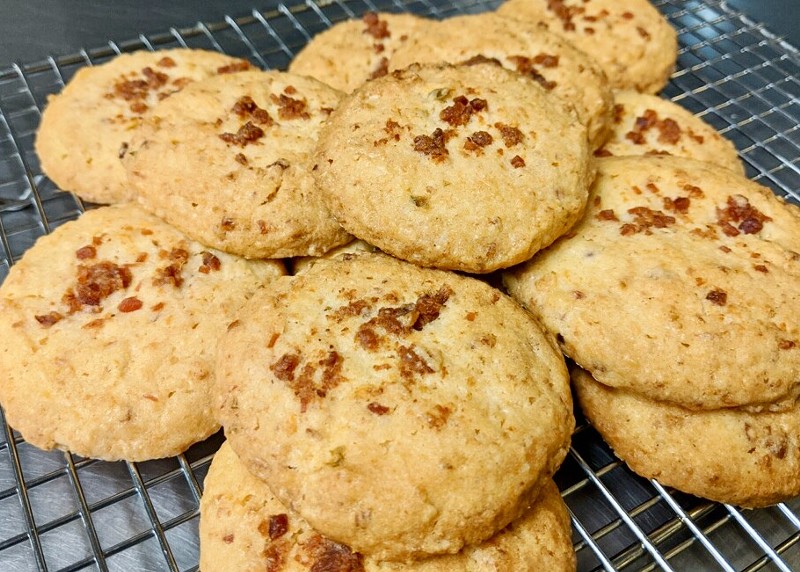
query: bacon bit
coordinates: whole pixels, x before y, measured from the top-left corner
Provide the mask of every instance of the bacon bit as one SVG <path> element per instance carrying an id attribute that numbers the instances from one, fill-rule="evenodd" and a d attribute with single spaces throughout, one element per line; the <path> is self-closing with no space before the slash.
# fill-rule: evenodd
<path id="1" fill-rule="evenodd" d="M 270 543 L 262 552 L 263 560 L 263 568 L 264 572 L 281 572 L 285 569 L 285 565 L 291 546 L 287 540 L 284 540 Z"/>
<path id="2" fill-rule="evenodd" d="M 779 341 L 778 345 L 779 349 L 783 350 L 787 350 L 792 349 L 798 347 L 798 343 L 792 340 L 783 339 Z"/>
<path id="3" fill-rule="evenodd" d="M 174 248 L 168 253 L 162 251 L 162 258 L 167 258 L 172 262 L 165 267 L 157 269 L 156 274 L 153 280 L 154 285 L 172 284 L 175 288 L 179 287 L 183 284 L 182 271 L 184 265 L 188 262 L 189 254 L 186 250 L 179 248 Z"/>
<path id="4" fill-rule="evenodd" d="M 485 56 L 481 54 L 479 54 L 459 63 L 459 65 L 469 66 L 483 64 L 487 63 L 489 64 L 493 64 L 498 66 L 502 66 L 502 63 L 496 58 L 490 58 Z"/>
<path id="5" fill-rule="evenodd" d="M 429 366 L 422 357 L 417 354 L 414 350 L 414 346 L 401 346 L 397 347 L 397 354 L 400 360 L 400 375 L 408 381 L 412 381 L 416 374 L 424 375 L 434 373 L 434 369 Z"/>
<path id="6" fill-rule="evenodd" d="M 690 129 L 689 128 L 688 133 L 689 137 L 691 138 L 697 143 L 702 145 L 704 142 L 704 137 L 701 135 L 697 134 Z"/>
<path id="7" fill-rule="evenodd" d="M 373 49 L 376 54 L 384 53 L 385 49 L 385 48 L 384 44 L 380 43 L 374 43 L 373 45 Z"/>
<path id="8" fill-rule="evenodd" d="M 768 273 L 769 271 L 766 265 L 760 264 L 756 265 L 753 265 L 754 270 L 755 270 L 762 273 Z"/>
<path id="9" fill-rule="evenodd" d="M 518 128 L 499 122 L 493 125 L 499 130 L 504 141 L 505 146 L 508 148 L 512 147 L 520 143 L 524 139 L 524 135 Z"/>
<path id="10" fill-rule="evenodd" d="M 709 291 L 705 298 L 712 303 L 719 306 L 725 306 L 727 302 L 727 293 L 720 289 L 716 289 Z"/>
<path id="11" fill-rule="evenodd" d="M 217 68 L 217 74 L 224 74 L 233 73 L 250 70 L 251 66 L 250 62 L 245 60 L 241 60 L 236 62 Z"/>
<path id="12" fill-rule="evenodd" d="M 132 275 L 129 269 L 108 261 L 104 261 L 89 265 L 79 265 L 77 272 L 77 287 L 74 295 L 72 289 L 68 290 L 64 297 L 71 295 L 73 299 L 69 300 L 70 314 L 80 309 L 85 305 L 94 306 L 99 306 L 102 300 L 106 298 L 115 291 L 127 288 L 132 280 Z"/>
<path id="13" fill-rule="evenodd" d="M 762 213 L 750 204 L 747 198 L 741 195 L 734 195 L 728 197 L 725 209 L 717 207 L 717 223 L 722 227 L 723 231 L 726 235 L 731 237 L 738 236 L 740 232 L 746 234 L 755 234 L 762 230 L 764 223 L 772 220 L 770 217 Z M 738 223 L 738 227 L 734 227 L 732 223 Z"/>
<path id="14" fill-rule="evenodd" d="M 45 328 L 50 328 L 56 323 L 62 320 L 64 316 L 58 312 L 52 311 L 47 314 L 43 315 L 35 315 L 34 317 L 39 324 Z"/>
<path id="15" fill-rule="evenodd" d="M 434 321 L 439 317 L 441 310 L 446 304 L 453 291 L 448 285 L 443 285 L 434 295 L 426 294 L 419 297 L 414 306 L 414 310 L 418 315 L 411 327 L 416 331 L 420 331 L 428 324 Z"/>
<path id="16" fill-rule="evenodd" d="M 360 326 L 356 334 L 356 341 L 365 349 L 369 351 L 375 351 L 379 346 L 381 340 L 369 322 Z"/>
<path id="17" fill-rule="evenodd" d="M 547 68 L 553 68 L 559 66 L 559 56 L 543 53 L 538 53 L 533 59 L 533 63 L 541 65 Z"/>
<path id="18" fill-rule="evenodd" d="M 660 211 L 651 209 L 647 207 L 635 207 L 627 210 L 628 213 L 634 215 L 634 223 L 629 223 L 623 224 L 620 228 L 621 235 L 626 236 L 642 232 L 645 234 L 652 234 L 650 228 L 665 228 L 675 223 L 676 219 L 674 217 L 667 215 Z"/>
<path id="19" fill-rule="evenodd" d="M 259 107 L 250 96 L 243 96 L 239 98 L 231 109 L 239 118 L 244 119 L 246 118 L 251 119 L 257 123 L 268 127 L 273 125 L 274 121 L 268 112 L 264 109 Z"/>
<path id="20" fill-rule="evenodd" d="M 426 419 L 427 423 L 430 428 L 439 430 L 446 424 L 452 412 L 450 408 L 448 407 L 436 404 L 432 410 L 426 413 Z"/>
<path id="21" fill-rule="evenodd" d="M 139 80 L 127 80 L 118 82 L 114 86 L 114 94 L 127 101 L 140 100 L 146 98 L 149 90 L 149 86 L 146 80 L 137 79 Z"/>
<path id="22" fill-rule="evenodd" d="M 619 222 L 619 220 L 615 213 L 613 209 L 605 209 L 600 211 L 595 215 L 598 220 Z"/>
<path id="23" fill-rule="evenodd" d="M 139 114 L 143 114 L 149 109 L 148 105 L 142 102 L 137 101 L 130 104 L 130 110 L 134 113 Z"/>
<path id="24" fill-rule="evenodd" d="M 170 57 L 166 56 L 162 58 L 157 62 L 158 66 L 167 68 L 171 68 L 176 66 L 176 62 Z"/>
<path id="25" fill-rule="evenodd" d="M 523 158 L 518 155 L 515 155 L 511 160 L 511 165 L 515 168 L 520 168 L 525 167 L 526 164 Z"/>
<path id="26" fill-rule="evenodd" d="M 271 93 L 270 97 L 271 101 L 279 107 L 278 114 L 279 118 L 287 120 L 298 119 L 308 120 L 311 117 L 307 110 L 307 102 L 304 100 L 296 99 L 284 94 L 277 95 Z"/>
<path id="27" fill-rule="evenodd" d="M 634 14 L 628 11 L 627 11 L 622 14 L 622 16 L 623 18 L 629 20 L 634 18 Z"/>
<path id="28" fill-rule="evenodd" d="M 371 11 L 364 14 L 362 20 L 367 27 L 363 30 L 363 34 L 367 34 L 378 40 L 389 38 L 391 35 L 388 29 L 388 21 L 380 19 L 377 13 Z"/>
<path id="29" fill-rule="evenodd" d="M 663 197 L 663 201 L 664 209 L 668 211 L 675 212 L 682 214 L 687 214 L 690 204 L 690 199 L 687 197 L 677 197 L 673 199 L 667 197 Z"/>
<path id="30" fill-rule="evenodd" d="M 633 129 L 626 134 L 625 138 L 637 145 L 645 144 L 646 140 L 644 134 L 652 128 L 656 128 L 659 132 L 658 139 L 659 143 L 675 144 L 680 140 L 681 134 L 681 129 L 677 122 L 670 118 L 659 120 L 657 112 L 651 109 L 647 109 L 642 116 L 636 118 Z"/>
<path id="31" fill-rule="evenodd" d="M 651 37 L 650 33 L 642 27 L 638 25 L 637 30 L 637 31 L 641 37 L 645 39 L 645 40 L 649 40 Z"/>
<path id="32" fill-rule="evenodd" d="M 235 157 L 235 161 L 240 164 L 245 166 L 248 164 L 248 160 L 246 156 L 242 153 L 238 153 Z"/>
<path id="33" fill-rule="evenodd" d="M 88 245 L 78 249 L 76 252 L 76 258 L 80 260 L 92 259 L 96 257 L 97 252 L 95 246 Z"/>
<path id="34" fill-rule="evenodd" d="M 701 188 L 697 186 L 689 184 L 683 185 L 683 190 L 688 191 L 689 197 L 694 198 L 703 198 L 704 194 Z"/>
<path id="35" fill-rule="evenodd" d="M 232 218 L 228 217 L 224 217 L 220 222 L 220 228 L 224 231 L 233 231 L 236 227 L 236 223 Z"/>
<path id="36" fill-rule="evenodd" d="M 547 5 L 547 9 L 553 12 L 555 16 L 562 21 L 562 26 L 565 31 L 575 31 L 575 25 L 572 21 L 576 16 L 584 14 L 586 10 L 582 7 L 573 7 L 565 5 L 564 0 L 548 0 Z"/>
<path id="37" fill-rule="evenodd" d="M 584 29 L 584 33 L 588 35 L 592 35 L 595 33 L 595 29 L 591 27 L 585 27 Z"/>
<path id="38" fill-rule="evenodd" d="M 335 320 L 336 322 L 340 322 L 346 318 L 359 316 L 365 313 L 372 305 L 366 300 L 360 299 L 358 300 L 350 301 L 347 305 L 339 308 L 330 314 L 330 318 Z"/>
<path id="39" fill-rule="evenodd" d="M 493 142 L 493 138 L 487 131 L 477 131 L 465 139 L 464 149 L 468 151 L 474 151 L 480 154 L 484 153 L 483 152 L 482 148 L 489 145 Z"/>
<path id="40" fill-rule="evenodd" d="M 681 129 L 677 122 L 670 118 L 666 118 L 656 126 L 659 130 L 658 143 L 676 144 L 680 140 L 681 134 Z"/>
<path id="41" fill-rule="evenodd" d="M 553 89 L 557 86 L 556 82 L 547 80 L 547 78 L 541 74 L 533 63 L 538 63 L 548 68 L 553 67 L 558 64 L 558 56 L 548 56 L 545 54 L 540 54 L 534 58 L 530 58 L 522 55 L 513 56 L 509 56 L 508 60 L 514 64 L 517 72 L 524 75 L 528 75 L 545 89 L 549 91 Z M 553 60 L 547 58 L 555 58 L 555 65 L 546 65 L 553 63 Z"/>
<path id="42" fill-rule="evenodd" d="M 316 398 L 323 398 L 327 396 L 328 391 L 336 387 L 346 379 L 341 374 L 343 359 L 336 351 L 329 351 L 326 357 L 318 360 L 316 364 L 306 363 L 296 380 L 295 380 L 292 372 L 292 379 L 285 380 L 296 396 L 300 399 L 301 413 L 306 411 L 309 403 Z M 322 369 L 319 382 L 315 381 L 315 375 L 319 367 Z"/>
<path id="43" fill-rule="evenodd" d="M 372 402 L 367 405 L 367 409 L 371 412 L 377 415 L 381 416 L 386 414 L 390 411 L 389 407 L 382 405 L 376 402 Z"/>
<path id="44" fill-rule="evenodd" d="M 165 73 L 154 70 L 149 66 L 142 69 L 142 73 L 146 80 L 149 87 L 155 90 L 161 87 L 167 83 L 169 76 Z"/>
<path id="45" fill-rule="evenodd" d="M 234 540 L 234 534 L 228 534 L 223 537 L 223 542 L 227 544 L 231 544 Z"/>
<path id="46" fill-rule="evenodd" d="M 292 354 L 287 353 L 282 356 L 274 363 L 270 367 L 271 370 L 279 380 L 286 382 L 291 382 L 295 380 L 294 372 L 300 362 L 300 355 L 292 353 Z"/>
<path id="47" fill-rule="evenodd" d="M 269 516 L 268 529 L 268 535 L 271 540 L 276 540 L 285 534 L 288 530 L 289 524 L 288 515 L 284 513 L 280 514 Z M 261 531 L 261 527 L 259 525 L 259 531 Z"/>
<path id="48" fill-rule="evenodd" d="M 202 251 L 202 264 L 199 268 L 199 272 L 207 274 L 211 271 L 219 271 L 221 267 L 221 263 L 218 257 L 211 253 L 207 251 Z"/>
<path id="49" fill-rule="evenodd" d="M 442 129 L 438 128 L 434 130 L 431 136 L 423 135 L 419 135 L 414 138 L 414 150 L 430 157 L 434 162 L 439 163 L 445 161 L 449 153 L 446 147 L 446 138 L 445 133 Z"/>
<path id="50" fill-rule="evenodd" d="M 381 57 L 376 65 L 374 70 L 370 74 L 368 79 L 373 80 L 387 75 L 389 68 L 389 60 L 385 57 Z"/>
<path id="51" fill-rule="evenodd" d="M 624 112 L 624 106 L 621 104 L 615 104 L 613 108 L 613 121 L 615 124 L 619 124 L 623 118 Z"/>
<path id="52" fill-rule="evenodd" d="M 642 190 L 637 186 L 635 184 L 632 188 L 633 192 L 637 195 L 641 195 L 642 194 Z"/>
<path id="53" fill-rule="evenodd" d="M 467 321 L 469 321 L 471 322 L 475 320 L 477 316 L 477 313 L 475 312 L 468 312 L 465 317 Z"/>
<path id="54" fill-rule="evenodd" d="M 596 157 L 600 158 L 605 157 L 609 157 L 613 156 L 613 152 L 612 154 L 608 149 L 602 148 L 594 151 L 593 155 Z"/>
<path id="55" fill-rule="evenodd" d="M 124 299 L 119 303 L 118 308 L 119 312 L 127 313 L 135 311 L 140 309 L 143 305 L 142 301 L 136 297 L 129 297 Z"/>
<path id="56" fill-rule="evenodd" d="M 151 307 L 151 310 L 157 312 L 161 311 L 165 306 L 164 302 L 159 302 Z"/>
<path id="57" fill-rule="evenodd" d="M 453 127 L 466 125 L 470 120 L 473 113 L 477 113 L 487 108 L 487 103 L 485 99 L 475 98 L 470 101 L 463 94 L 453 99 L 454 104 L 441 111 L 439 115 L 440 119 Z"/>
<path id="58" fill-rule="evenodd" d="M 309 572 L 364 572 L 363 558 L 361 554 L 352 552 L 348 546 L 340 544 L 323 537 L 316 533 L 303 547 L 310 554 Z"/>
<path id="59" fill-rule="evenodd" d="M 250 143 L 252 143 L 263 137 L 265 133 L 261 128 L 255 125 L 251 121 L 247 121 L 235 134 L 226 132 L 218 135 L 220 139 L 227 143 L 243 147 Z"/>

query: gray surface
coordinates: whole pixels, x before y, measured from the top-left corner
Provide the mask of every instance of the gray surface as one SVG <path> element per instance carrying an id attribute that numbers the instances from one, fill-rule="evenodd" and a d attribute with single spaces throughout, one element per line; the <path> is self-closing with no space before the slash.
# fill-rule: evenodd
<path id="1" fill-rule="evenodd" d="M 36 570 L 197 570 L 197 505 L 204 476 L 220 436 L 197 446 L 178 458 L 138 464 L 96 462 L 54 452 L 40 452 L 12 433 L 0 418 L 0 572 Z M 592 428 L 580 422 L 571 452 L 556 479 L 572 513 L 579 570 L 613 569 L 630 570 L 800 570 L 800 498 L 767 510 L 741 511 L 664 489 L 631 473 L 618 461 Z M 656 0 L 680 33 L 679 69 L 663 94 L 702 116 L 734 141 L 751 177 L 796 201 L 800 178 L 800 57 L 786 46 L 770 39 L 761 29 L 729 12 L 720 0 Z M 24 66 L 24 74 L 0 64 L 0 279 L 37 237 L 81 213 L 83 205 L 71 195 L 59 192 L 42 174 L 31 145 L 45 95 L 59 90 L 77 67 L 87 64 L 80 58 L 66 58 L 44 66 Z M 328 18 L 334 21 L 369 8 L 406 6 L 422 13 L 446 16 L 462 10 L 478 10 L 494 6 L 495 2 L 480 0 L 341 0 L 317 13 L 309 8 L 290 14 L 277 14 L 265 23 L 252 19 L 240 22 L 239 29 L 220 27 L 175 37 L 171 43 L 222 49 L 279 68 Z M 86 44 L 89 48 L 111 37 L 122 40 L 132 35 L 119 33 Z"/>

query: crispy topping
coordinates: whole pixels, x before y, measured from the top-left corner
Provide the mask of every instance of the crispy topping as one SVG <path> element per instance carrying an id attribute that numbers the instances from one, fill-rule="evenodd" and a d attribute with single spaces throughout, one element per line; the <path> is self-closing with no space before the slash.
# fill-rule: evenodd
<path id="1" fill-rule="evenodd" d="M 362 20 L 367 26 L 362 33 L 370 35 L 378 40 L 389 38 L 391 35 L 388 29 L 388 22 L 380 19 L 377 13 L 371 11 L 364 14 Z"/>
<path id="2" fill-rule="evenodd" d="M 769 271 L 766 265 L 760 264 L 756 264 L 758 265 L 753 265 L 754 270 L 755 270 L 762 273 L 768 273 Z"/>
<path id="3" fill-rule="evenodd" d="M 247 118 L 257 123 L 268 127 L 274 124 L 274 120 L 265 109 L 259 107 L 250 96 L 244 96 L 239 98 L 232 108 L 232 111 L 237 114 L 239 118 L 243 119 Z"/>
<path id="4" fill-rule="evenodd" d="M 542 75 L 534 64 L 538 64 L 549 69 L 558 65 L 558 56 L 551 56 L 544 54 L 540 54 L 533 58 L 530 58 L 522 55 L 512 56 L 508 58 L 515 66 L 517 72 L 524 75 L 528 75 L 548 91 L 554 89 L 558 84 L 554 81 L 550 81 L 543 75 Z"/>
<path id="5" fill-rule="evenodd" d="M 526 164 L 523 158 L 518 155 L 515 155 L 511 160 L 511 165 L 515 168 L 521 168 L 525 166 Z"/>
<path id="6" fill-rule="evenodd" d="M 778 345 L 779 349 L 783 350 L 787 350 L 792 349 L 798 347 L 798 343 L 792 340 L 783 339 L 779 341 Z"/>
<path id="7" fill-rule="evenodd" d="M 269 367 L 271 370 L 279 380 L 286 382 L 290 382 L 294 381 L 294 372 L 300 362 L 300 354 L 285 354 Z"/>
<path id="8" fill-rule="evenodd" d="M 623 118 L 624 112 L 624 106 L 621 104 L 615 104 L 613 108 L 613 121 L 615 124 L 619 124 Z"/>
<path id="9" fill-rule="evenodd" d="M 285 569 L 285 565 L 291 546 L 287 540 L 272 542 L 265 548 L 263 552 L 264 572 L 280 572 Z"/>
<path id="10" fill-rule="evenodd" d="M 80 260 L 92 259 L 96 257 L 97 252 L 95 246 L 88 245 L 78 249 L 76 252 L 76 258 Z"/>
<path id="11" fill-rule="evenodd" d="M 642 38 L 646 40 L 649 40 L 651 36 L 649 32 L 641 26 L 637 26 L 637 31 Z"/>
<path id="12" fill-rule="evenodd" d="M 712 303 L 719 306 L 725 306 L 727 302 L 727 293 L 720 289 L 714 289 L 707 293 L 706 298 L 708 300 Z"/>
<path id="13" fill-rule="evenodd" d="M 548 0 L 547 5 L 547 9 L 554 13 L 554 15 L 562 21 L 562 26 L 565 31 L 575 31 L 575 25 L 572 20 L 577 16 L 583 14 L 586 10 L 582 7 L 571 7 L 566 5 L 563 0 Z"/>
<path id="14" fill-rule="evenodd" d="M 224 231 L 233 231 L 236 227 L 236 223 L 232 218 L 228 217 L 223 217 L 220 222 L 220 228 Z"/>
<path id="15" fill-rule="evenodd" d="M 499 122 L 493 125 L 499 130 L 504 141 L 505 146 L 508 148 L 512 147 L 523 141 L 524 137 L 523 133 L 518 128 Z"/>
<path id="16" fill-rule="evenodd" d="M 274 540 L 284 535 L 288 530 L 289 523 L 287 514 L 278 514 L 269 516 L 268 535 L 271 540 Z"/>
<path id="17" fill-rule="evenodd" d="M 264 131 L 259 127 L 255 125 L 250 121 L 247 121 L 235 134 L 231 133 L 223 133 L 217 136 L 224 141 L 224 142 L 242 147 L 257 141 L 264 136 Z"/>
<path id="18" fill-rule="evenodd" d="M 142 69 L 142 73 L 144 76 L 149 87 L 155 90 L 161 87 L 167 83 L 169 76 L 163 72 L 155 71 L 149 66 Z"/>
<path id="19" fill-rule="evenodd" d="M 593 153 L 594 156 L 600 158 L 605 157 L 609 157 L 613 156 L 613 153 L 612 153 L 608 150 L 604 148 L 596 149 Z"/>
<path id="20" fill-rule="evenodd" d="M 434 295 L 424 294 L 418 299 L 414 306 L 414 310 L 418 316 L 411 326 L 415 330 L 420 331 L 428 324 L 436 320 L 439 316 L 442 308 L 454 291 L 447 285 L 443 285 Z"/>
<path id="21" fill-rule="evenodd" d="M 419 135 L 414 138 L 414 150 L 430 157 L 435 162 L 439 163 L 444 161 L 450 153 L 446 147 L 446 137 L 445 133 L 442 129 L 438 128 L 434 130 L 431 136 L 425 135 Z"/>
<path id="22" fill-rule="evenodd" d="M 635 144 L 640 145 L 645 143 L 645 133 L 654 127 L 659 131 L 658 142 L 670 144 L 675 144 L 680 140 L 681 134 L 681 129 L 677 122 L 670 118 L 659 120 L 657 112 L 651 109 L 647 109 L 642 116 L 636 118 L 633 129 L 624 136 Z"/>
<path id="23" fill-rule="evenodd" d="M 626 236 L 639 233 L 652 234 L 650 228 L 665 228 L 675 223 L 676 219 L 660 211 L 651 209 L 647 207 L 635 207 L 627 210 L 628 213 L 634 215 L 634 222 L 624 224 L 620 227 L 620 231 L 623 236 Z"/>
<path id="24" fill-rule="evenodd" d="M 307 102 L 304 100 L 296 99 L 284 94 L 276 95 L 271 93 L 270 97 L 271 101 L 279 106 L 278 114 L 279 118 L 287 120 L 298 119 L 308 120 L 311 117 L 307 110 Z"/>
<path id="25" fill-rule="evenodd" d="M 217 74 L 224 74 L 240 72 L 249 70 L 251 67 L 251 63 L 245 60 L 241 60 L 236 62 L 222 66 L 217 69 Z"/>
<path id="26" fill-rule="evenodd" d="M 677 212 L 681 214 L 687 214 L 691 200 L 687 197 L 680 197 L 680 196 L 673 199 L 668 197 L 663 197 L 664 209 L 671 212 Z"/>
<path id="27" fill-rule="evenodd" d="M 771 221 L 771 217 L 764 214 L 750 204 L 747 198 L 741 195 L 734 195 L 728 197 L 725 208 L 717 208 L 717 224 L 722 227 L 723 233 L 732 237 L 737 236 L 741 233 L 748 234 L 755 234 L 762 230 L 764 223 Z"/>
<path id="28" fill-rule="evenodd" d="M 160 67 L 171 68 L 176 66 L 176 63 L 171 57 L 165 56 L 158 61 L 157 64 Z"/>
<path id="29" fill-rule="evenodd" d="M 385 57 L 381 57 L 373 70 L 370 74 L 368 79 L 373 80 L 387 75 L 389 67 L 389 60 Z"/>
<path id="30" fill-rule="evenodd" d="M 240 164 L 245 166 L 248 164 L 248 160 L 246 156 L 242 153 L 237 153 L 234 158 L 236 162 Z"/>
<path id="31" fill-rule="evenodd" d="M 346 318 L 362 315 L 371 308 L 371 304 L 366 300 L 360 299 L 351 301 L 345 306 L 343 306 L 331 313 L 330 317 L 339 322 Z"/>
<path id="32" fill-rule="evenodd" d="M 487 131 L 478 131 L 467 137 L 464 146 L 467 151 L 471 151 L 478 152 L 478 154 L 482 154 L 482 148 L 490 145 L 493 141 L 493 137 Z"/>
<path id="33" fill-rule="evenodd" d="M 219 271 L 221 267 L 221 262 L 218 257 L 211 253 L 212 252 L 204 251 L 202 253 L 202 264 L 199 268 L 199 272 L 206 274 L 212 271 Z"/>
<path id="34" fill-rule="evenodd" d="M 434 373 L 434 369 L 429 366 L 425 360 L 414 351 L 414 346 L 401 346 L 397 347 L 397 354 L 400 360 L 400 373 L 403 378 L 410 381 L 414 378 L 416 374 L 422 375 Z"/>
<path id="35" fill-rule="evenodd" d="M 101 302 L 115 291 L 127 288 L 132 280 L 132 274 L 128 268 L 108 261 L 103 261 L 90 265 L 79 265 L 77 271 L 77 286 L 74 291 L 70 289 L 65 293 L 71 313 L 80 309 L 84 306 L 99 306 Z"/>
<path id="36" fill-rule="evenodd" d="M 429 427 L 438 430 L 448 423 L 447 422 L 452 412 L 450 408 L 448 407 L 436 404 L 434 408 L 426 413 L 426 420 Z"/>
<path id="37" fill-rule="evenodd" d="M 64 318 L 64 316 L 58 312 L 52 311 L 47 314 L 43 315 L 35 315 L 34 317 L 41 326 L 45 328 L 49 328 Z"/>
<path id="38" fill-rule="evenodd" d="M 364 572 L 363 557 L 358 553 L 354 553 L 347 545 L 340 544 L 316 534 L 308 542 L 303 545 L 304 550 L 309 554 L 313 563 L 310 567 L 309 572 Z"/>
<path id="39" fill-rule="evenodd" d="M 619 220 L 615 213 L 613 209 L 607 209 L 599 211 L 596 215 L 597 220 L 609 221 L 615 221 L 615 222 Z"/>
<path id="40" fill-rule="evenodd" d="M 470 120 L 473 113 L 477 113 L 487 108 L 487 103 L 485 99 L 475 98 L 469 101 L 465 95 L 460 95 L 453 99 L 454 104 L 441 111 L 439 115 L 440 119 L 453 127 L 466 125 Z"/>
<path id="41" fill-rule="evenodd" d="M 118 311 L 125 313 L 132 312 L 140 309 L 143 305 L 142 301 L 136 297 L 129 297 L 122 300 L 118 306 Z"/>
<path id="42" fill-rule="evenodd" d="M 386 414 L 390 411 L 389 407 L 382 405 L 376 402 L 372 402 L 367 405 L 367 409 L 371 412 L 377 415 L 381 416 Z"/>
<path id="43" fill-rule="evenodd" d="M 186 250 L 179 248 L 173 248 L 169 253 L 162 251 L 159 253 L 162 258 L 167 259 L 171 262 L 167 266 L 156 270 L 156 274 L 153 280 L 154 285 L 160 285 L 171 284 L 177 288 L 183 284 L 182 271 L 184 265 L 188 262 L 189 254 Z"/>
<path id="44" fill-rule="evenodd" d="M 489 58 L 483 55 L 478 54 L 460 63 L 460 65 L 470 66 L 479 64 L 490 63 L 498 66 L 502 66 L 502 63 L 496 58 Z"/>

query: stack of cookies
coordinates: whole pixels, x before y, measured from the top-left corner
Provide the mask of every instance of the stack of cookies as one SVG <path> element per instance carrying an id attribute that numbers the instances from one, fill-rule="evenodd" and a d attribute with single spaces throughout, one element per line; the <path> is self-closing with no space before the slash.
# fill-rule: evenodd
<path id="1" fill-rule="evenodd" d="M 749 506 L 769 504 L 800 492 L 797 406 L 800 335 L 791 318 L 798 309 L 798 213 L 746 178 L 733 146 L 697 117 L 656 96 L 676 63 L 676 33 L 646 0 L 636 2 L 509 0 L 495 13 L 457 17 L 439 22 L 404 14 L 373 14 L 340 23 L 313 39 L 285 72 L 256 70 L 242 60 L 191 50 L 130 54 L 80 73 L 45 109 L 36 145 L 44 169 L 57 184 L 89 201 L 120 204 L 98 208 L 39 241 L 12 270 L 0 293 L 4 313 L 0 398 L 9 420 L 31 443 L 99 458 L 137 460 L 176 454 L 223 425 L 228 439 L 211 466 L 201 508 L 201 568 L 213 570 L 574 570 L 568 513 L 551 479 L 567 452 L 574 424 L 565 354 L 574 361 L 573 381 L 586 414 L 632 469 L 689 492 Z M 477 276 L 498 271 L 521 306 Z M 294 258 L 294 276 L 287 276 L 282 260 Z M 733 454 L 741 473 L 727 472 Z"/>

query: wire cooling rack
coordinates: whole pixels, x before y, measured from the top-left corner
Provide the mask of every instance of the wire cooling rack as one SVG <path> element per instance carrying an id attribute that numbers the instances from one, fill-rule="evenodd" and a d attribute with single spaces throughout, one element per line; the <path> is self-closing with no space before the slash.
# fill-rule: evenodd
<path id="1" fill-rule="evenodd" d="M 142 463 L 106 463 L 59 452 L 42 452 L 31 446 L 5 424 L 0 411 L 0 571 L 86 570 L 155 571 L 198 570 L 198 505 L 205 474 L 222 437 L 218 435 L 175 458 Z M 680 494 L 636 476 L 620 463 L 591 427 L 580 421 L 570 454 L 556 478 L 572 515 L 579 570 L 800 570 L 800 499 L 757 511 L 745 511 Z M 36 238 L 80 214 L 85 206 L 72 195 L 60 192 L 42 174 L 32 143 L 47 94 L 58 92 L 79 67 L 100 63 L 123 51 L 184 46 L 219 50 L 249 59 L 264 68 L 283 68 L 312 35 L 336 22 L 372 10 L 410 11 L 439 18 L 495 8 L 498 1 L 402 0 L 338 0 L 316 3 L 308 0 L 188 29 L 178 29 L 32 64 L 0 68 L 0 281 Z M 680 33 L 678 70 L 663 94 L 698 114 L 734 141 L 747 165 L 747 175 L 796 202 L 800 185 L 800 60 L 798 50 L 719 0 L 696 1 L 660 0 L 655 3 Z"/>

